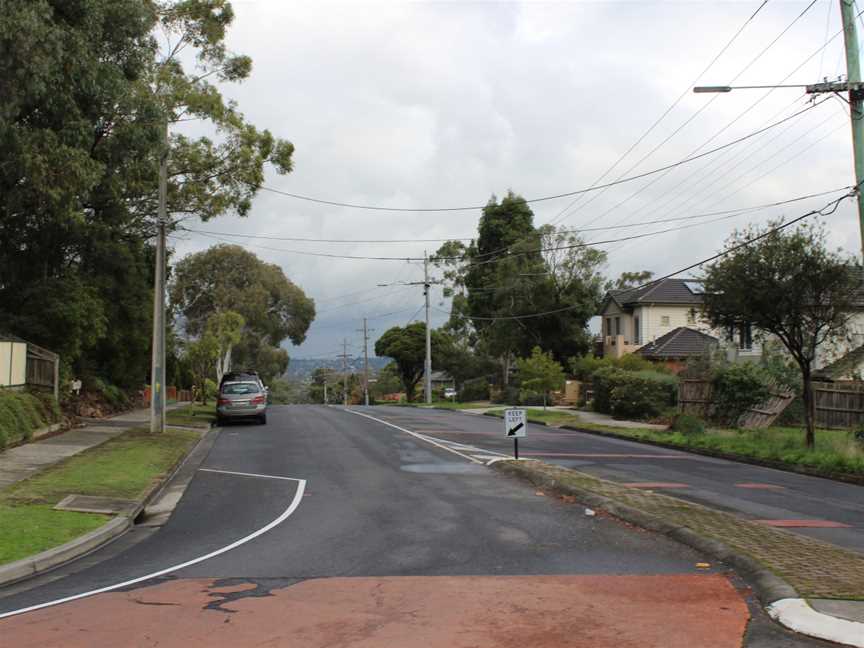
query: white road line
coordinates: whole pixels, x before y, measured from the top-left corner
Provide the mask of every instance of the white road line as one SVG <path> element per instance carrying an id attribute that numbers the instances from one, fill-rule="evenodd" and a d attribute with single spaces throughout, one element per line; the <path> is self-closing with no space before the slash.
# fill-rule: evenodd
<path id="1" fill-rule="evenodd" d="M 305 481 L 300 479 L 288 477 L 271 475 L 250 473 L 206 468 L 198 468 L 199 471 L 232 475 L 248 477 L 252 477 L 294 481 Z"/>
<path id="2" fill-rule="evenodd" d="M 297 479 L 297 488 L 293 500 L 283 513 L 269 523 L 254 532 L 223 547 L 200 557 L 133 579 L 105 587 L 66 597 L 0 614 L 0 619 L 6 618 L 62 604 L 126 587 L 171 573 L 202 562 L 230 551 L 266 533 L 280 524 L 293 514 L 302 501 L 306 483 L 305 479 Z"/>
<path id="3" fill-rule="evenodd" d="M 482 465 L 484 463 L 479 461 L 468 455 L 462 453 L 441 443 L 431 437 L 422 435 L 379 418 L 343 407 L 343 411 L 370 419 L 385 425 L 389 426 L 442 449 L 457 455 L 473 463 Z"/>

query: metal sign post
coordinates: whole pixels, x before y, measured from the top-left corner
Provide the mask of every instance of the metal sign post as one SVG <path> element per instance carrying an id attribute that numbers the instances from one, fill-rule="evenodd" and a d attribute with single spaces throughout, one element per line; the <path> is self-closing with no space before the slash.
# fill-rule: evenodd
<path id="1" fill-rule="evenodd" d="M 518 438 L 527 436 L 527 417 L 526 410 L 522 409 L 506 409 L 504 415 L 505 436 L 514 440 L 514 459 L 519 460 L 518 449 Z"/>

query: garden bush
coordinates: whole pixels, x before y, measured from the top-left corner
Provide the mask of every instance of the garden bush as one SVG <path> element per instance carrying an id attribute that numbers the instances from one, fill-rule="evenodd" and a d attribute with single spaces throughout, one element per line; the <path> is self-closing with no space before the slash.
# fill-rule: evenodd
<path id="1" fill-rule="evenodd" d="M 677 395 L 677 377 L 653 371 L 622 372 L 612 376 L 610 381 L 612 386 L 609 395 L 610 413 L 617 418 L 646 419 L 658 416 L 669 407 L 675 404 Z"/>
<path id="2" fill-rule="evenodd" d="M 670 429 L 686 436 L 694 436 L 703 434 L 705 431 L 705 424 L 703 420 L 695 415 L 683 414 L 677 414 L 673 417 Z"/>
<path id="3" fill-rule="evenodd" d="M 489 382 L 484 378 L 476 380 L 465 381 L 462 386 L 458 394 L 458 401 L 463 402 L 489 400 Z"/>
<path id="4" fill-rule="evenodd" d="M 628 372 L 609 366 L 598 369 L 592 375 L 593 398 L 592 405 L 593 410 L 600 413 L 611 414 L 611 392 L 613 387 Z"/>
<path id="5" fill-rule="evenodd" d="M 767 399 L 771 392 L 769 387 L 770 377 L 767 371 L 761 367 L 751 362 L 742 362 L 719 367 L 716 371 L 713 379 L 714 417 L 721 423 L 728 425 L 734 425 L 743 413 Z"/>

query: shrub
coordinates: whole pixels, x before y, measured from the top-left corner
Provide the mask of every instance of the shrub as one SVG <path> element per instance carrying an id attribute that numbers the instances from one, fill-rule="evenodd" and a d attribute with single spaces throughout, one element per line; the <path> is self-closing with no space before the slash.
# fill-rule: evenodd
<path id="1" fill-rule="evenodd" d="M 686 436 L 696 436 L 705 433 L 705 424 L 703 420 L 696 416 L 681 413 L 674 416 L 670 425 L 670 429 Z"/>
<path id="2" fill-rule="evenodd" d="M 721 422 L 728 425 L 734 425 L 742 414 L 751 408 L 766 400 L 770 395 L 769 382 L 770 378 L 765 370 L 754 363 L 744 362 L 724 366 L 717 369 L 712 382 L 713 386 L 715 417 Z"/>
<path id="3" fill-rule="evenodd" d="M 570 358 L 569 363 L 570 372 L 574 379 L 582 381 L 587 381 L 591 380 L 594 373 L 599 369 L 611 366 L 611 361 L 606 358 L 600 358 L 592 356 L 584 356 Z"/>
<path id="4" fill-rule="evenodd" d="M 677 379 L 673 376 L 652 371 L 640 371 L 636 372 L 622 372 L 618 375 L 614 375 L 611 380 L 612 386 L 609 397 L 611 415 L 621 418 L 631 418 L 644 419 L 658 416 L 671 405 L 674 405 L 677 394 Z"/>
<path id="5" fill-rule="evenodd" d="M 626 354 L 621 357 L 613 361 L 613 366 L 626 371 L 650 371 L 655 372 L 668 373 L 668 370 L 660 365 L 657 365 L 646 359 L 634 354 Z"/>
<path id="6" fill-rule="evenodd" d="M 592 378 L 593 397 L 592 408 L 594 411 L 607 414 L 611 414 L 611 392 L 614 385 L 620 378 L 626 374 L 623 370 L 608 366 L 599 369 L 594 372 Z"/>
<path id="7" fill-rule="evenodd" d="M 459 392 L 457 397 L 460 402 L 465 402 L 489 399 L 489 384 L 485 378 L 474 380 L 464 382 Z"/>

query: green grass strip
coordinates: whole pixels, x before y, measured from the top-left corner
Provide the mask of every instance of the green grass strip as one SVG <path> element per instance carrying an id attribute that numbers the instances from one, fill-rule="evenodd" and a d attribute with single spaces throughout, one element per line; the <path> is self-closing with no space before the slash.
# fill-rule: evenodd
<path id="1" fill-rule="evenodd" d="M 0 564 L 16 561 L 60 545 L 96 529 L 108 521 L 107 516 L 54 510 L 46 505 L 9 506 L 0 504 Z"/>

